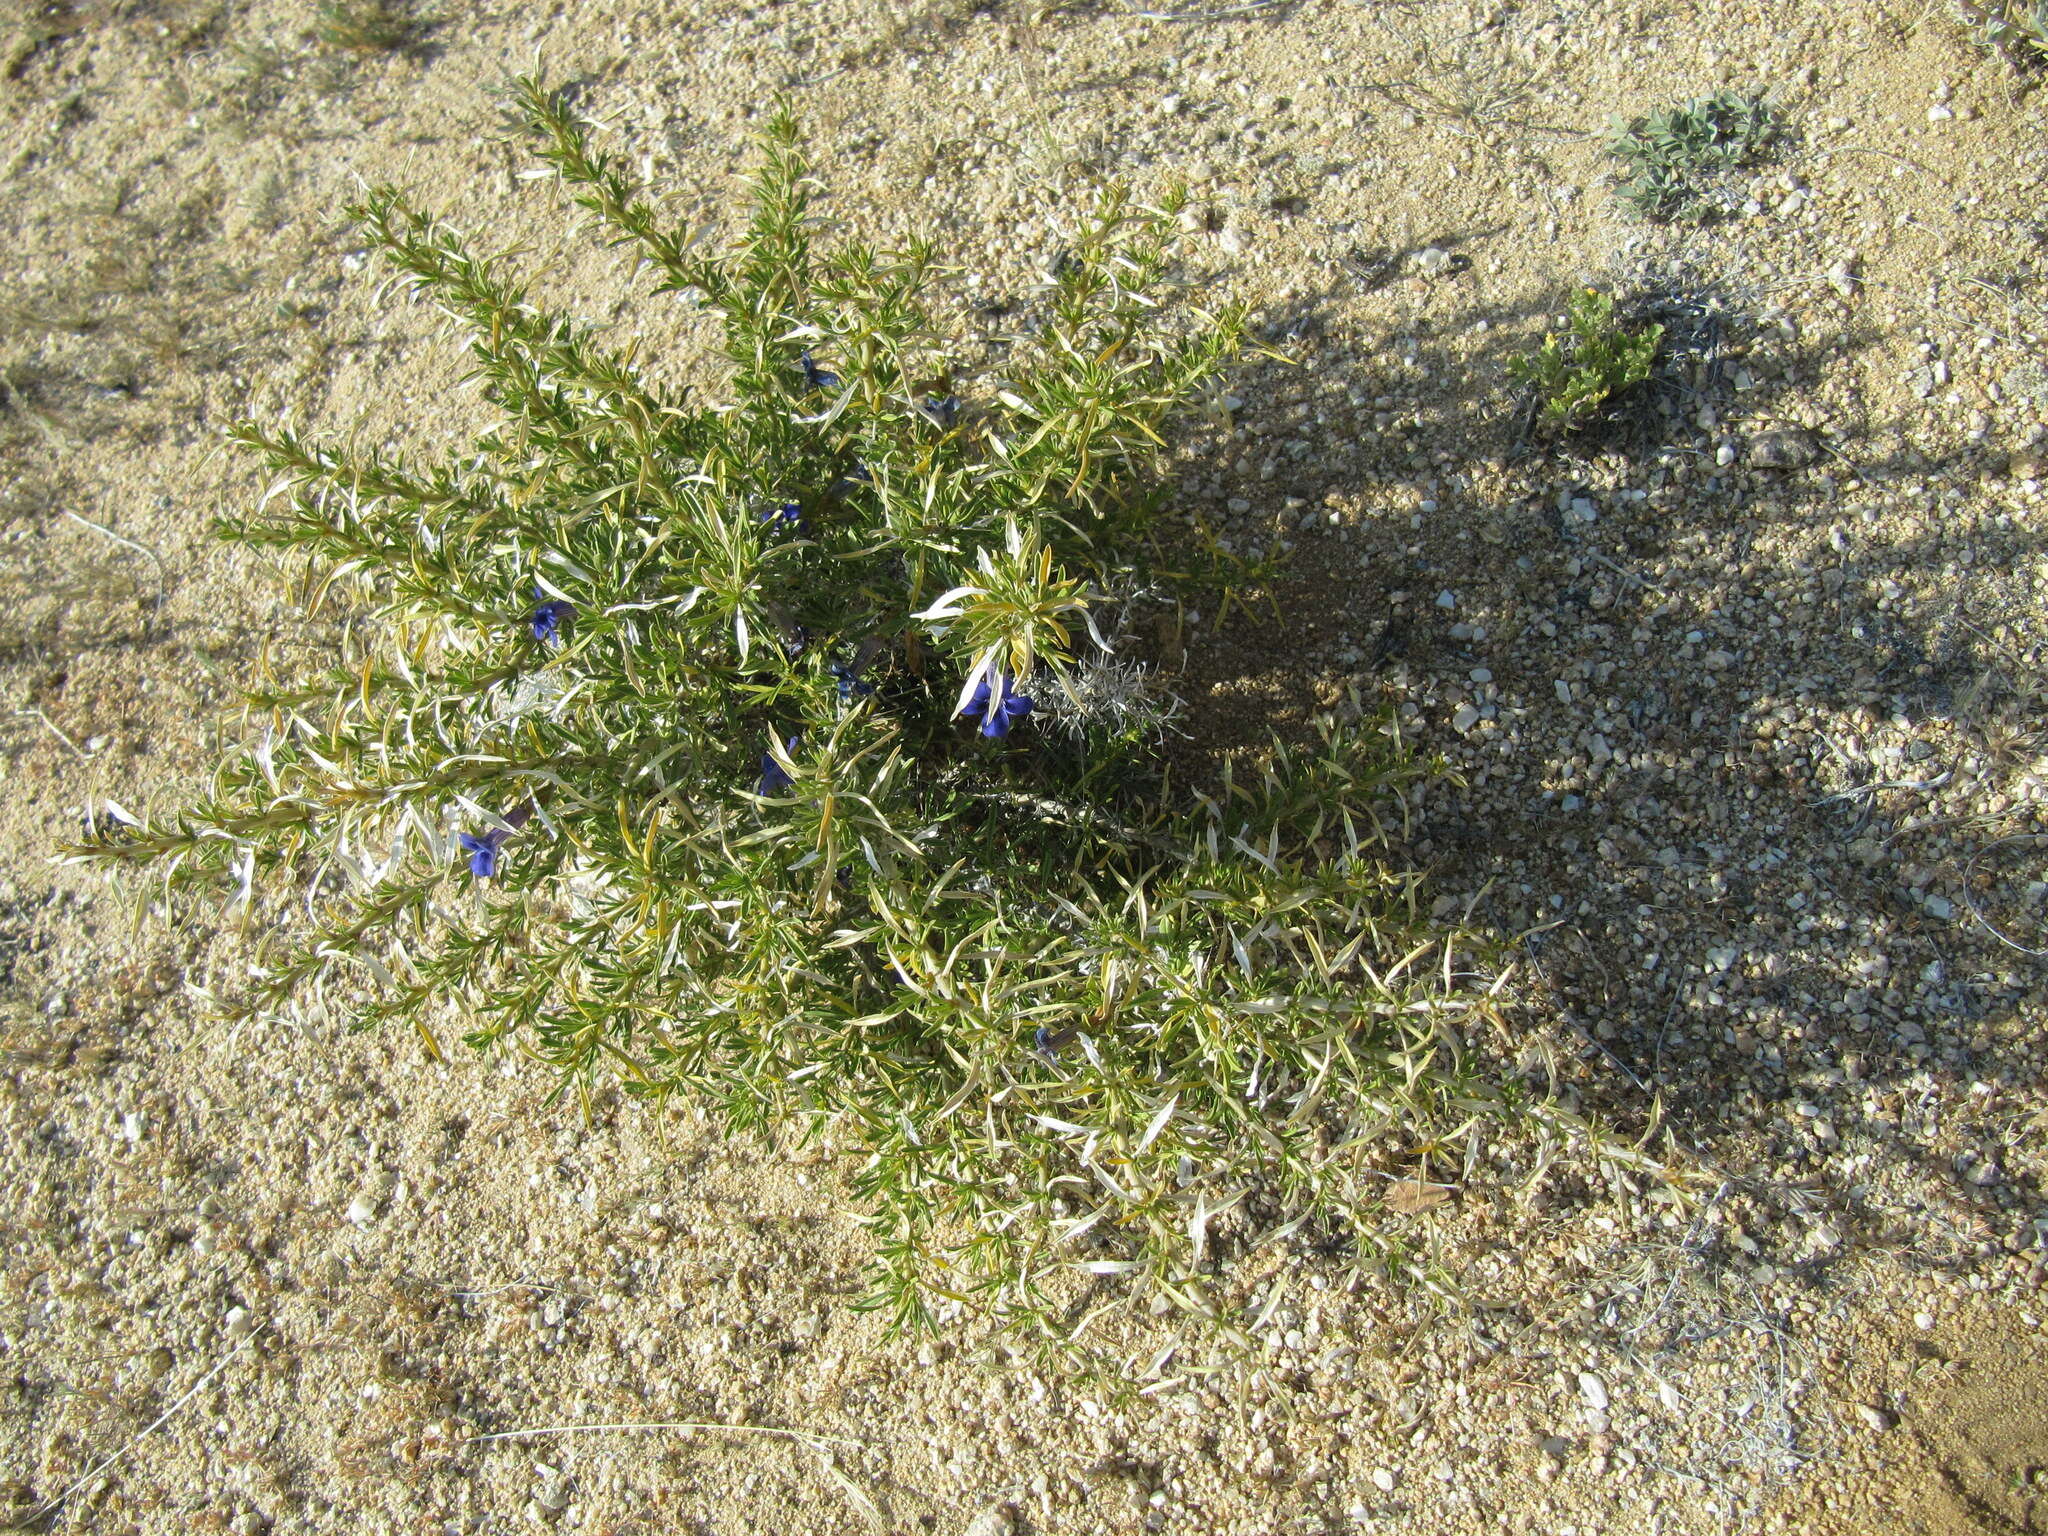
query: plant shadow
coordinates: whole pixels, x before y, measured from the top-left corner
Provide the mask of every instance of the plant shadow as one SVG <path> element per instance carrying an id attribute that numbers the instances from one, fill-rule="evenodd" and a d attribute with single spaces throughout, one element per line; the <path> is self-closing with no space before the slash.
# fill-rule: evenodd
<path id="1" fill-rule="evenodd" d="M 2038 824 L 2023 794 L 1995 817 L 1929 797 L 1945 785 L 2025 766 L 2037 750 L 2039 646 L 2013 636 L 2045 541 L 2036 527 L 1972 503 L 2000 456 L 1981 442 L 1932 453 L 1913 444 L 1916 422 L 1875 408 L 1819 420 L 1812 385 L 1880 340 L 1866 324 L 1831 344 L 1802 337 L 1747 295 L 1641 276 L 1620 286 L 1623 312 L 1665 324 L 1678 339 L 1657 376 L 1588 433 L 1545 439 L 1504 377 L 1506 360 L 1564 306 L 1565 289 L 1518 308 L 1475 301 L 1391 335 L 1346 328 L 1357 294 L 1334 285 L 1265 317 L 1266 334 L 1291 360 L 1250 369 L 1242 394 L 1282 393 L 1311 448 L 1297 458 L 1212 442 L 1181 481 L 1209 504 L 1227 495 L 1279 499 L 1242 481 L 1280 482 L 1288 498 L 1250 537 L 1295 546 L 1261 616 L 1190 644 L 1188 729 L 1210 756 L 1257 752 L 1276 715 L 1283 732 L 1351 685 L 1399 710 L 1420 746 L 1445 752 L 1464 777 L 1421 796 L 1397 857 L 1430 871 L 1445 915 L 1464 914 L 1535 982 L 1521 1022 L 1557 1031 L 1561 1054 L 1502 1046 L 1501 1059 L 1610 1125 L 1664 1128 L 1684 1157 L 1822 1178 L 1864 1105 L 1921 1092 L 1929 1076 L 1986 1091 L 2019 1080 L 2013 1046 L 2048 1004 L 2041 970 L 1976 921 L 1979 849 Z M 2034 1193 L 2005 1187 L 1969 1197 L 1987 1210 L 2010 1210 Z M 1412 250 L 1386 256 L 1397 282 L 1418 282 Z M 1757 1108 L 1794 1100 L 1808 1107 L 1791 1116 Z"/>

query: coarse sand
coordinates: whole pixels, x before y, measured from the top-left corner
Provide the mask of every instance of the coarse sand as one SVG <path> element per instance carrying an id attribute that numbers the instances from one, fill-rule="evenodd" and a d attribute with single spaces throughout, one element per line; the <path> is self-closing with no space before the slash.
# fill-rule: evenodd
<path id="1" fill-rule="evenodd" d="M 449 0 L 404 48 L 359 53 L 320 40 L 314 9 L 267 0 L 5 0 L 0 41 L 0 1512 L 59 1532 L 776 1533 L 1999 1533 L 2048 1529 L 2048 1362 L 2043 1361 L 2048 728 L 2042 699 L 2048 435 L 2048 144 L 2039 85 L 1977 50 L 1940 5 L 1379 3 L 785 3 L 484 8 Z M 500 89 L 536 59 L 692 217 L 730 223 L 755 121 L 786 91 L 808 125 L 828 233 L 941 239 L 963 316 L 1040 281 L 1076 193 L 1100 177 L 1193 188 L 1188 274 L 1200 302 L 1245 297 L 1267 346 L 1169 465 L 1175 501 L 1242 550 L 1288 548 L 1286 575 L 1247 613 L 1190 625 L 1183 690 L 1211 745 L 1248 744 L 1360 689 L 1463 774 L 1421 797 L 1407 841 L 1443 906 L 1514 944 L 1512 1037 L 1470 1043 L 1490 1072 L 1523 1077 L 1656 1162 L 1651 1174 L 1517 1133 L 1486 1141 L 1400 1224 L 1415 1272 L 1391 1277 L 1280 1242 L 1234 1260 L 1258 1352 L 1219 1358 L 1160 1319 L 1127 1319 L 1107 1383 L 1016 1360 L 971 1317 L 924 1341 L 854 1311 L 867 1251 L 840 1160 L 721 1138 L 689 1109 L 556 1101 L 540 1068 L 326 1015 L 228 1025 L 200 989 L 232 991 L 261 935 L 204 911 L 167 924 L 140 889 L 50 861 L 84 815 L 169 801 L 204 781 L 264 655 L 316 654 L 341 624 L 207 531 L 263 488 L 220 431 L 244 413 L 372 443 L 458 446 L 479 421 L 459 342 L 372 266 L 341 210 L 363 181 L 396 180 L 526 268 L 540 292 L 636 338 L 652 367 L 701 370 L 703 322 L 580 231 L 510 137 Z M 1723 88 L 1766 92 L 1789 129 L 1712 225 L 1648 225 L 1610 194 L 1605 121 Z M 1563 445 L 1532 435 L 1504 367 L 1591 281 L 1683 343 L 1646 419 Z"/>

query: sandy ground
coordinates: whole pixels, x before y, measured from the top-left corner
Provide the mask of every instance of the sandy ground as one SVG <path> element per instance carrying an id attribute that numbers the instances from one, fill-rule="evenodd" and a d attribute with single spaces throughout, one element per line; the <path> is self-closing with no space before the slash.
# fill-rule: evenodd
<path id="1" fill-rule="evenodd" d="M 39 1528 L 117 1532 L 1300 1532 L 2004 1532 L 2048 1529 L 2048 1367 L 2043 1364 L 2043 935 L 2042 468 L 2048 437 L 2048 146 L 2041 104 L 1931 12 L 1869 4 L 1379 5 L 1341 0 L 1143 16 L 1118 3 L 445 8 L 419 50 L 355 58 L 312 39 L 310 12 L 281 4 L 12 2 L 0 64 L 0 1049 L 0 1501 Z M 1063 202 L 1092 175 L 1192 182 L 1205 215 L 1190 262 L 1203 296 L 1245 295 L 1284 362 L 1248 369 L 1237 414 L 1175 464 L 1181 497 L 1244 546 L 1293 546 L 1275 617 L 1193 636 L 1191 702 L 1219 739 L 1288 721 L 1352 683 L 1389 700 L 1468 780 L 1426 797 L 1412 844 L 1451 909 L 1521 942 L 1514 1035 L 1481 1049 L 1625 1136 L 1656 1128 L 1654 1178 L 1505 1136 L 1445 1175 L 1456 1197 L 1399 1222 L 1434 1285 L 1362 1273 L 1342 1254 L 1257 1248 L 1236 1276 L 1262 1352 L 1220 1361 L 1155 1324 L 1126 1322 L 1109 1382 L 1045 1374 L 965 1322 L 937 1341 L 892 1340 L 854 1311 L 865 1251 L 839 1165 L 718 1138 L 693 1116 L 547 1106 L 539 1073 L 313 1017 L 230 1028 L 196 994 L 233 983 L 255 936 L 164 925 L 127 893 L 47 860 L 90 806 L 165 801 L 200 782 L 266 645 L 317 647 L 328 630 L 206 525 L 259 490 L 218 432 L 244 412 L 363 439 L 462 440 L 461 354 L 428 313 L 381 291 L 340 210 L 361 179 L 401 179 L 494 247 L 521 246 L 538 284 L 686 368 L 695 322 L 574 233 L 504 139 L 497 88 L 538 53 L 700 217 L 729 218 L 750 122 L 787 89 L 811 126 L 830 226 L 874 240 L 929 229 L 961 262 L 961 296 L 1020 294 L 1056 255 Z M 1713 325 L 1671 416 L 1570 450 L 1525 443 L 1503 366 L 1588 279 Z M 1607 118 L 1726 85 L 1771 92 L 1793 134 L 1711 229 L 1649 229 L 1609 197 L 1597 132 Z"/>

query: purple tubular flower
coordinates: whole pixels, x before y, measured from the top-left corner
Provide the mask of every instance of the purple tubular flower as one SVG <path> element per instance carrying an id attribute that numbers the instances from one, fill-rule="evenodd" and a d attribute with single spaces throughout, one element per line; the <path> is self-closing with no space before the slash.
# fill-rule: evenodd
<path id="1" fill-rule="evenodd" d="M 874 685 L 862 679 L 854 669 L 841 663 L 833 663 L 829 671 L 836 681 L 839 702 L 842 706 L 850 704 L 855 698 L 872 695 L 875 691 Z"/>
<path id="2" fill-rule="evenodd" d="M 1034 1033 L 1034 1050 L 1049 1059 L 1057 1057 L 1061 1050 L 1074 1039 L 1077 1032 L 1072 1026 L 1055 1031 L 1045 1026 L 1039 1026 Z"/>
<path id="3" fill-rule="evenodd" d="M 800 354 L 799 363 L 807 388 L 816 391 L 829 391 L 839 388 L 841 381 L 838 375 L 817 365 L 807 349 Z"/>
<path id="4" fill-rule="evenodd" d="M 992 686 L 987 676 L 978 682 L 965 707 L 964 713 L 982 719 L 981 734 L 987 737 L 999 739 L 1007 736 L 1012 726 L 1030 714 L 1035 706 L 1031 698 L 1014 691 L 1015 685 L 1006 673 L 997 672 Z"/>
<path id="5" fill-rule="evenodd" d="M 460 846 L 469 856 L 469 869 L 474 878 L 482 879 L 494 877 L 498 872 L 499 849 L 508 833 L 502 828 L 492 828 L 481 836 L 464 833 L 459 835 Z"/>
<path id="6" fill-rule="evenodd" d="M 502 819 L 503 825 L 491 828 L 480 836 L 466 833 L 459 834 L 460 848 L 467 854 L 471 876 L 481 879 L 494 877 L 498 872 L 499 852 L 506 838 L 525 826 L 536 812 L 537 804 L 531 797 L 506 813 Z"/>
<path id="7" fill-rule="evenodd" d="M 770 532 L 802 532 L 802 504 L 793 500 L 774 505 L 757 514 L 759 522 L 770 525 Z"/>
<path id="8" fill-rule="evenodd" d="M 772 752 L 763 754 L 761 771 L 756 792 L 764 797 L 779 794 L 793 786 L 793 779 L 777 760 Z M 801 741 L 801 731 L 788 736 L 784 749 L 793 756 Z"/>
<path id="9" fill-rule="evenodd" d="M 856 463 L 848 475 L 836 479 L 828 488 L 827 495 L 834 497 L 844 497 L 860 487 L 874 484 L 873 474 L 863 465 Z"/>
<path id="10" fill-rule="evenodd" d="M 529 623 L 533 637 L 544 644 L 559 642 L 561 626 L 575 614 L 574 605 L 564 600 L 546 600 L 545 590 L 536 585 L 535 597 L 543 600 L 530 616 Z"/>
<path id="11" fill-rule="evenodd" d="M 926 396 L 918 408 L 920 413 L 935 425 L 943 429 L 951 429 L 957 422 L 960 404 L 956 396 L 950 394 L 943 396 Z"/>

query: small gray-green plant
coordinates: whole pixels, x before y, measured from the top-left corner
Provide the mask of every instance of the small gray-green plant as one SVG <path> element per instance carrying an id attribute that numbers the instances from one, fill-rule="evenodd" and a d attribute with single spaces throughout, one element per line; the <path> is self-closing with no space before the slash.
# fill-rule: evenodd
<path id="1" fill-rule="evenodd" d="M 405 52 L 418 48 L 434 21 L 418 12 L 408 0 L 324 0 L 318 10 L 313 34 L 324 45 L 347 52 L 364 54 Z"/>
<path id="2" fill-rule="evenodd" d="M 1476 54 L 1458 46 L 1427 45 L 1415 47 L 1410 65 L 1394 77 L 1378 82 L 1366 82 L 1365 87 L 1417 116 L 1443 121 L 1469 137 L 1484 137 L 1487 131 L 1507 121 L 1540 81 L 1542 72 L 1518 65 L 1497 53 Z"/>
<path id="3" fill-rule="evenodd" d="M 1663 326 L 1653 323 L 1631 333 L 1615 321 L 1612 295 L 1588 287 L 1572 295 L 1565 331 L 1549 333 L 1536 351 L 1508 360 L 1510 377 L 1535 389 L 1541 423 L 1553 430 L 1569 431 L 1588 424 L 1611 397 L 1649 378 L 1663 335 Z"/>
<path id="4" fill-rule="evenodd" d="M 1389 1172 L 1410 1168 L 1432 1114 L 1485 1110 L 1457 1051 L 1492 1006 L 1463 980 L 1457 943 L 1419 915 L 1416 877 L 1388 862 L 1381 819 L 1424 768 L 1381 721 L 1354 709 L 1199 790 L 1168 779 L 1156 688 L 1102 621 L 1171 575 L 1157 465 L 1180 409 L 1200 397 L 1239 348 L 1243 318 L 1169 304 L 1179 198 L 1146 208 L 1112 188 L 1072 218 L 1065 250 L 997 378 L 970 384 L 922 297 L 937 268 L 931 247 L 813 249 L 812 185 L 787 111 L 768 124 L 751 220 L 724 256 L 666 221 L 564 102 L 525 80 L 516 100 L 543 162 L 668 294 L 692 297 L 720 324 L 725 381 L 717 397 L 663 386 L 589 328 L 539 309 L 509 271 L 389 187 L 352 211 L 400 277 L 468 330 L 475 382 L 502 419 L 467 450 L 433 462 L 407 450 L 346 448 L 250 423 L 232 432 L 275 476 L 264 507 L 223 526 L 367 611 L 332 668 L 255 688 L 252 737 L 193 804 L 139 816 L 112 807 L 76 857 L 159 870 L 171 887 L 218 891 L 269 926 L 296 910 L 315 926 L 260 952 L 244 1008 L 272 1014 L 324 997 L 422 1031 L 452 1008 L 474 1046 L 522 1049 L 579 1094 L 612 1080 L 634 1097 L 706 1106 L 730 1128 L 821 1139 L 852 1152 L 877 1251 L 876 1303 L 907 1325 L 969 1303 L 1050 1333 L 1092 1286 L 1131 1287 L 1231 1326 L 1209 1278 L 1250 1211 L 1338 1233 L 1371 1254 Z"/>
<path id="5" fill-rule="evenodd" d="M 1731 211 L 1739 199 L 1722 174 L 1750 163 L 1779 137 L 1781 130 L 1776 114 L 1761 97 L 1726 91 L 1631 118 L 1611 118 L 1608 150 L 1624 167 L 1616 182 L 1617 195 L 1653 220 L 1684 219 L 1703 221 Z"/>
<path id="6" fill-rule="evenodd" d="M 2037 70 L 2048 66 L 2048 0 L 1956 0 L 1957 12 L 1973 40 L 1980 46 L 1998 54 L 2017 69 Z"/>

